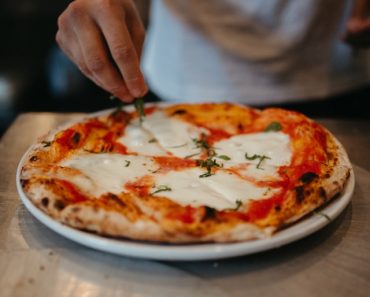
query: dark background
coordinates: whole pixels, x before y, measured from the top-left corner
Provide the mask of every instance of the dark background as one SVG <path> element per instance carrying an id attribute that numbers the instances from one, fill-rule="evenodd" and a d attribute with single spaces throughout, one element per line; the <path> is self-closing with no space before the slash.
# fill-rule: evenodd
<path id="1" fill-rule="evenodd" d="M 82 76 L 76 69 L 62 54 L 58 49 L 55 43 L 56 24 L 58 15 L 63 11 L 70 1 L 66 0 L 0 0 L 0 34 L 1 38 L 0 55 L 0 136 L 18 113 L 28 111 L 89 112 L 117 105 L 108 99 L 109 95 L 95 86 Z M 312 117 L 341 117 L 353 119 L 364 118 L 370 119 L 370 89 L 367 85 L 357 90 L 336 96 L 325 101 L 291 105 L 282 105 L 283 107 L 295 109 L 303 112 Z M 148 0 L 143 0 L 139 3 L 143 8 L 148 4 Z M 155 100 L 155 96 L 149 93 L 148 100 Z"/>
<path id="2" fill-rule="evenodd" d="M 79 111 L 88 112 L 116 105 L 108 99 L 109 95 L 93 85 L 78 72 L 59 51 L 55 43 L 55 36 L 57 29 L 57 16 L 68 6 L 69 0 L 0 0 L 0 34 L 1 38 L 0 55 L 0 136 L 19 112 L 30 111 L 57 111 L 61 112 L 72 111 Z"/>

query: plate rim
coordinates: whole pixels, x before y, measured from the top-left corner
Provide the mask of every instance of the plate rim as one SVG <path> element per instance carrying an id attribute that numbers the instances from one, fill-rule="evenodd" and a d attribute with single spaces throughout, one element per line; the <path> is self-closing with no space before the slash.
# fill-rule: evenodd
<path id="1" fill-rule="evenodd" d="M 351 200 L 355 186 L 355 178 L 353 169 L 350 165 L 350 175 L 340 196 L 328 202 L 320 211 L 330 218 L 329 220 L 323 216 L 313 213 L 309 214 L 290 226 L 273 234 L 271 237 L 241 242 L 229 243 L 172 244 L 143 242 L 122 238 L 109 238 L 86 231 L 78 230 L 56 221 L 34 205 L 24 192 L 20 180 L 20 175 L 22 167 L 26 159 L 30 152 L 37 144 L 37 142 L 30 145 L 23 155 L 18 164 L 16 174 L 16 185 L 17 191 L 22 202 L 28 211 L 40 222 L 48 228 L 68 239 L 89 248 L 118 255 L 151 260 L 178 261 L 193 261 L 214 260 L 242 256 L 277 248 L 296 241 L 316 232 L 330 223 L 343 212 Z M 104 114 L 113 109 L 107 109 L 79 117 L 79 120 L 70 120 L 49 131 L 45 136 L 49 135 L 76 121 Z"/>

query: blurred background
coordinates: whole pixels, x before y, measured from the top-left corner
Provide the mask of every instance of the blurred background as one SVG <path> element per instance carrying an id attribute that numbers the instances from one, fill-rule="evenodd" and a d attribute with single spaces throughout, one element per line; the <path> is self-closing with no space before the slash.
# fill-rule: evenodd
<path id="1" fill-rule="evenodd" d="M 67 0 L 0 0 L 0 32 L 1 36 L 0 57 L 0 136 L 4 132 L 11 122 L 19 113 L 29 111 L 85 112 L 90 112 L 116 105 L 116 102 L 109 101 L 109 94 L 101 90 L 83 77 L 58 49 L 55 42 L 55 34 L 57 30 L 57 17 L 71 1 Z M 299 110 L 313 117 L 369 118 L 370 88 L 365 86 L 360 89 L 350 93 L 340 95 L 333 99 L 336 103 L 333 109 L 333 100 L 319 106 L 314 104 L 306 105 L 282 106 Z M 138 6 L 144 21 L 147 25 L 149 0 L 136 0 Z"/>
<path id="2" fill-rule="evenodd" d="M 0 34 L 1 38 L 0 55 L 0 136 L 19 113 L 33 111 L 84 112 L 90 112 L 114 106 L 118 103 L 109 100 L 109 95 L 84 78 L 59 50 L 55 42 L 55 36 L 57 29 L 57 19 L 59 15 L 67 6 L 71 0 L 59 0 L 55 1 L 45 0 L 0 0 Z M 137 4 L 146 23 L 149 0 L 139 0 Z"/>

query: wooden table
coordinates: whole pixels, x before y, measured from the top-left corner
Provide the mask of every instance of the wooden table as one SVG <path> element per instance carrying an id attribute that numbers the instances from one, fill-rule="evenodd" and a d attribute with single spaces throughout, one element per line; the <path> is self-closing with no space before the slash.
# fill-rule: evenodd
<path id="1" fill-rule="evenodd" d="M 130 296 L 135 297 L 158 296 L 162 297 L 233 296 L 326 296 L 370 296 L 370 121 L 319 120 L 336 135 L 346 148 L 354 165 L 356 180 L 355 192 L 351 203 L 339 217 L 322 230 L 304 239 L 279 249 L 248 256 L 225 260 L 198 262 L 164 262 L 148 261 L 111 255 L 85 248 L 58 235 L 34 219 L 20 202 L 15 186 L 15 172 L 18 161 L 29 145 L 39 136 L 61 123 L 79 115 L 73 114 L 30 113 L 19 116 L 3 137 L 0 147 L 1 174 L 0 185 L 0 296 Z"/>

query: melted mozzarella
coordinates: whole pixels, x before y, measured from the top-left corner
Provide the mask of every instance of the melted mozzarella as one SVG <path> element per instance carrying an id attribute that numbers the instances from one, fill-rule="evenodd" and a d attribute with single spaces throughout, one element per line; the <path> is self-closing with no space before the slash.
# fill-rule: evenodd
<path id="1" fill-rule="evenodd" d="M 138 120 L 132 120 L 129 124 L 125 129 L 123 136 L 117 140 L 119 142 L 126 146 L 130 152 L 133 152 L 145 155 L 151 156 L 166 155 L 166 151 L 159 145 L 154 137 L 147 131 L 141 125 Z"/>
<path id="2" fill-rule="evenodd" d="M 188 123 L 173 117 L 169 117 L 161 111 L 156 111 L 146 117 L 143 123 L 143 127 L 152 134 L 161 146 L 162 148 L 178 157 L 184 157 L 200 153 L 200 149 L 195 147 L 193 139 L 199 138 L 202 133 L 207 133 L 207 130 Z"/>
<path id="3" fill-rule="evenodd" d="M 251 199 L 257 200 L 267 198 L 266 194 L 271 194 L 266 187 L 258 187 L 249 182 L 227 172 L 219 171 L 216 174 L 209 177 L 202 178 L 198 177 L 206 171 L 203 169 L 195 168 L 179 171 L 172 171 L 167 174 L 157 176 L 155 180 L 157 186 L 167 186 L 172 190 L 156 194 L 168 198 L 184 206 L 190 205 L 195 207 L 205 205 L 220 210 L 235 208 L 237 204 L 237 200 L 244 202 Z"/>
<path id="4" fill-rule="evenodd" d="M 229 208 L 234 206 L 219 193 L 206 185 L 199 176 L 205 171 L 197 168 L 180 171 L 173 171 L 161 176 L 158 176 L 155 180 L 156 186 L 164 185 L 170 187 L 172 191 L 163 192 L 156 194 L 158 195 L 166 197 L 182 205 L 189 205 L 196 206 L 207 205 L 218 209 Z"/>
<path id="5" fill-rule="evenodd" d="M 190 205 L 195 207 L 205 205 L 220 210 L 236 208 L 238 200 L 243 202 L 268 198 L 280 189 L 259 186 L 225 169 L 231 168 L 237 171 L 241 176 L 250 177 L 256 180 L 275 180 L 280 178 L 277 172 L 278 166 L 290 164 L 292 155 L 289 136 L 281 132 L 267 133 L 258 133 L 237 135 L 213 144 L 217 155 L 225 155 L 231 158 L 230 160 L 217 159 L 218 163 L 223 164 L 224 168 L 219 170 L 212 176 L 201 178 L 200 176 L 207 171 L 203 168 L 191 168 L 178 171 L 171 171 L 165 174 L 157 171 L 158 165 L 152 160 L 151 155 L 165 155 L 169 153 L 179 157 L 183 157 L 200 153 L 200 149 L 195 147 L 193 139 L 199 138 L 202 133 L 209 133 L 206 129 L 200 128 L 175 118 L 168 117 L 161 111 L 157 111 L 147 116 L 141 126 L 137 121 L 131 122 L 126 128 L 124 136 L 119 139 L 130 151 L 145 155 L 141 156 L 114 154 L 82 154 L 63 161 L 60 165 L 77 169 L 83 173 L 83 178 L 75 178 L 74 182 L 83 190 L 96 196 L 109 192 L 117 194 L 125 190 L 124 185 L 146 175 L 152 175 L 155 182 L 155 188 L 168 187 L 170 191 L 160 192 L 152 195 L 166 197 L 184 206 Z M 257 167 L 260 159 L 248 160 L 244 157 L 246 153 L 250 156 L 256 155 L 269 157 Z M 157 142 L 150 142 L 154 137 Z"/>
<path id="6" fill-rule="evenodd" d="M 60 165 L 77 169 L 82 172 L 85 176 L 91 180 L 94 185 L 93 189 L 89 184 L 76 181 L 76 185 L 85 191 L 94 195 L 95 196 L 100 196 L 101 194 L 109 192 L 117 194 L 124 191 L 124 185 L 128 182 L 143 176 L 149 174 L 158 167 L 152 160 L 150 157 L 115 154 L 83 154 L 64 161 Z M 95 193 L 90 192 L 95 191 Z"/>
<path id="7" fill-rule="evenodd" d="M 64 161 L 59 165 L 77 169 L 83 173 L 86 178 L 74 179 L 75 184 L 85 191 L 97 197 L 105 193 L 109 192 L 117 194 L 125 191 L 124 185 L 146 175 L 153 175 L 155 182 L 155 187 L 168 186 L 172 191 L 161 192 L 153 195 L 166 197 L 182 205 L 190 205 L 195 207 L 205 205 L 220 210 L 234 208 L 237 204 L 236 200 L 245 201 L 252 199 L 256 200 L 265 198 L 273 192 L 266 187 L 259 187 L 235 175 L 225 171 L 219 170 L 216 174 L 209 177 L 202 178 L 198 177 L 206 171 L 200 168 L 192 168 L 179 171 L 171 171 L 165 174 L 153 174 L 157 167 L 150 157 L 113 154 L 97 154 L 91 155 L 83 154 Z"/>
<path id="8" fill-rule="evenodd" d="M 237 176 L 224 171 L 217 171 L 217 173 L 207 178 L 202 178 L 202 183 L 206 184 L 210 188 L 211 188 L 221 194 L 224 198 L 226 200 L 230 202 L 235 206 L 237 200 L 244 202 L 248 200 L 258 200 L 266 198 L 266 194 L 268 191 L 268 187 L 259 187 L 250 182 L 244 180 Z"/>
<path id="9" fill-rule="evenodd" d="M 276 166 L 289 165 L 291 161 L 290 137 L 286 134 L 281 132 L 267 133 L 261 132 L 263 133 L 257 133 L 237 135 L 227 139 L 218 142 L 214 144 L 217 154 L 222 155 L 226 155 L 231 158 L 230 162 L 234 163 L 246 163 L 259 164 L 260 159 L 256 158 L 255 160 L 246 160 L 245 154 L 247 153 L 250 158 L 252 155 L 266 156 L 270 159 L 264 159 L 260 166 L 261 169 L 265 169 L 264 165 Z"/>

